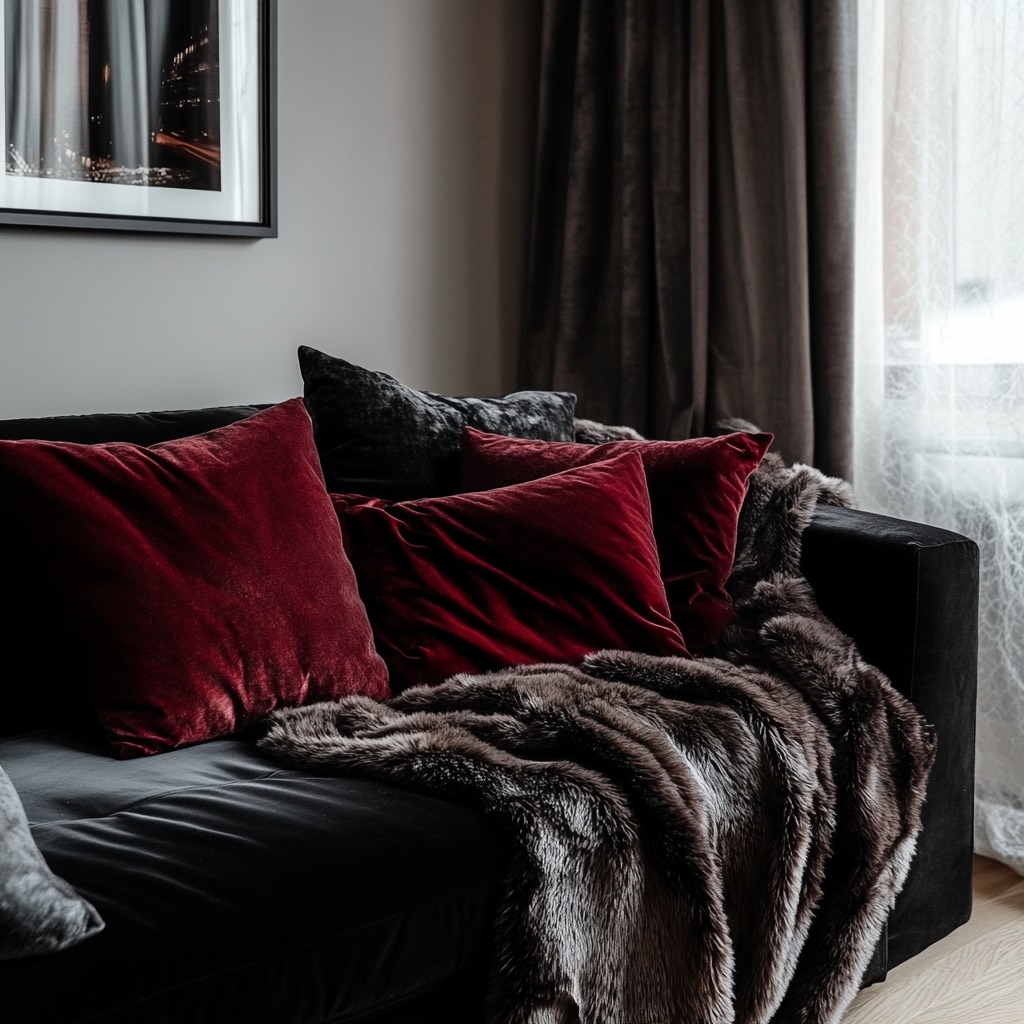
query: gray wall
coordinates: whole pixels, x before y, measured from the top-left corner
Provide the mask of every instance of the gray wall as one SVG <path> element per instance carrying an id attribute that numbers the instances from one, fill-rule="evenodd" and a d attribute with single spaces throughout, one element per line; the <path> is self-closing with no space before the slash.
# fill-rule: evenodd
<path id="1" fill-rule="evenodd" d="M 529 161 L 530 77 L 527 0 L 279 0 L 279 170 L 280 238 L 244 240 L 0 227 L 0 418 L 98 411 L 126 411 L 279 400 L 302 393 L 294 349 L 304 343 L 391 373 L 412 386 L 460 394 L 497 394 L 513 388 Z"/>

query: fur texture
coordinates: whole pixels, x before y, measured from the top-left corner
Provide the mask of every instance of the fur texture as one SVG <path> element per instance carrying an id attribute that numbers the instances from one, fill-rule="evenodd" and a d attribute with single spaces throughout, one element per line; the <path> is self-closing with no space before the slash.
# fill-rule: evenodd
<path id="1" fill-rule="evenodd" d="M 574 434 L 574 440 L 579 443 L 596 444 L 619 440 L 644 440 L 643 436 L 633 428 L 626 426 L 609 425 L 585 418 L 575 418 L 573 422 Z"/>
<path id="2" fill-rule="evenodd" d="M 801 532 L 818 500 L 849 504 L 849 488 L 810 469 L 769 457 L 751 480 L 732 590 L 740 616 L 713 657 L 682 660 L 613 650 L 596 653 L 577 666 L 541 665 L 454 678 L 435 688 L 416 687 L 382 704 L 360 697 L 274 713 L 261 747 L 291 765 L 376 779 L 473 804 L 505 830 L 513 856 L 496 923 L 488 1012 L 494 1024 L 705 1024 L 838 1021 L 853 996 L 911 860 L 933 748 L 932 733 L 913 708 L 820 612 L 798 570 Z"/>
<path id="3" fill-rule="evenodd" d="M 41 955 L 68 948 L 101 931 L 105 924 L 96 909 L 67 882 L 51 870 L 35 842 L 23 805 L 6 771 L 0 765 L 0 960 Z"/>

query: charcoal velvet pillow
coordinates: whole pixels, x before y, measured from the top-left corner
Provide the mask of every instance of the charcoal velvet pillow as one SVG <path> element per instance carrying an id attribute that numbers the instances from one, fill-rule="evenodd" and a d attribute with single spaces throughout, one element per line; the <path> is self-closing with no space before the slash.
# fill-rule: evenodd
<path id="1" fill-rule="evenodd" d="M 62 628 L 66 629 L 100 726 L 120 757 L 148 755 L 238 731 L 273 709 L 357 692 L 377 697 L 387 696 L 386 667 L 378 656 L 314 448 L 310 419 L 299 397 L 205 434 L 144 446 L 126 443 L 84 444 L 27 440 L 0 441 L 0 502 L 22 522 L 44 553 Z"/>
<path id="2" fill-rule="evenodd" d="M 379 650 L 388 664 L 393 691 L 417 684 L 435 684 L 458 672 L 479 672 L 515 664 L 576 661 L 587 653 L 604 648 L 637 650 L 655 654 L 689 656 L 682 638 L 669 616 L 650 520 L 650 505 L 639 455 L 630 454 L 528 483 L 479 493 L 403 502 L 332 495 Z"/>
<path id="3" fill-rule="evenodd" d="M 328 488 L 334 492 L 355 493 L 401 500 L 450 494 L 458 490 L 458 454 L 461 428 L 467 424 L 493 433 L 545 440 L 572 441 L 575 396 L 565 392 L 523 391 L 500 398 L 451 397 L 409 388 L 385 373 L 367 369 L 303 345 L 297 350 L 305 399 L 314 424 L 315 437 Z"/>
<path id="4" fill-rule="evenodd" d="M 33 839 L 23 807 L 12 782 L 0 765 L 0 960 L 50 953 L 69 947 L 102 930 L 104 923 L 95 908 L 62 879 L 51 871 Z"/>
<path id="5" fill-rule="evenodd" d="M 650 494 L 654 532 L 671 613 L 692 654 L 704 653 L 712 646 L 735 615 L 725 586 L 734 560 L 739 516 L 750 474 L 756 469 L 773 439 L 770 433 L 734 433 L 723 436 L 679 441 L 614 441 L 596 445 L 577 443 L 541 443 L 499 436 L 466 427 L 461 440 L 461 487 L 473 491 L 531 480 L 574 466 L 595 464 L 631 451 L 641 456 Z"/>

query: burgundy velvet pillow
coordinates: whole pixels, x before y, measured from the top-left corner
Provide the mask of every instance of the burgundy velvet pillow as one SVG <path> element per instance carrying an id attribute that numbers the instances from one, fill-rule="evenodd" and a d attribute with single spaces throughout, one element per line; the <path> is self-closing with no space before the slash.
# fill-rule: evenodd
<path id="1" fill-rule="evenodd" d="M 532 480 L 570 467 L 593 464 L 634 451 L 641 456 L 650 494 L 654 532 L 671 613 L 692 653 L 704 653 L 714 644 L 735 615 L 725 587 L 735 556 L 738 521 L 750 474 L 756 469 L 773 439 L 772 434 L 735 433 L 723 436 L 679 441 L 613 441 L 598 445 L 532 441 L 496 435 L 465 427 L 461 439 L 461 485 L 463 490 L 474 491 Z"/>
<path id="2" fill-rule="evenodd" d="M 120 757 L 148 755 L 238 731 L 274 708 L 358 693 L 379 697 L 388 695 L 386 667 L 373 648 L 372 636 L 315 451 L 311 422 L 301 399 L 297 398 L 207 433 L 145 447 L 127 443 L 85 444 L 25 440 L 0 442 L 0 500 L 23 522 L 43 549 L 63 622 L 77 654 L 98 721 Z"/>
<path id="3" fill-rule="evenodd" d="M 605 648 L 631 649 L 656 654 L 688 656 L 681 635 L 670 619 L 651 526 L 649 498 L 639 455 L 629 455 L 515 486 L 482 492 L 401 502 L 332 495 L 380 653 L 388 664 L 393 691 L 417 684 L 435 684 L 458 672 L 479 672 L 516 664 L 577 661 L 588 652 Z"/>

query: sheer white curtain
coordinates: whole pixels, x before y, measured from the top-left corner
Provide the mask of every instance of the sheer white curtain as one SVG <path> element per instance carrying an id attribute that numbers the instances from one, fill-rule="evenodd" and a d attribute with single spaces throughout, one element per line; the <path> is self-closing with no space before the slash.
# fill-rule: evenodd
<path id="1" fill-rule="evenodd" d="M 1024 872 L 1024 4 L 1019 0 L 859 0 L 859 39 L 856 470 L 853 484 L 863 507 L 956 530 L 976 540 L 982 550 L 975 848 Z"/>

